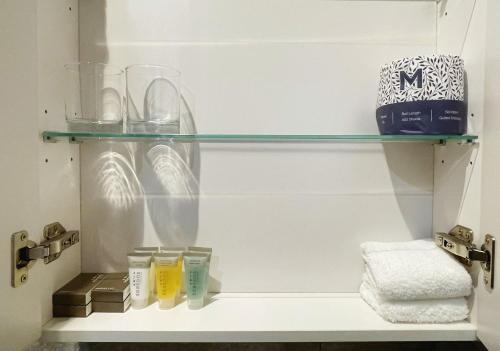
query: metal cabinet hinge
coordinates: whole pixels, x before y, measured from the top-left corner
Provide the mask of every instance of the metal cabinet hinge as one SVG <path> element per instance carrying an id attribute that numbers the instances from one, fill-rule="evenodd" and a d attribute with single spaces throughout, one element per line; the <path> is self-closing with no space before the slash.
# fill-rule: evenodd
<path id="1" fill-rule="evenodd" d="M 27 231 L 22 231 L 12 234 L 11 239 L 11 257 L 12 261 L 11 274 L 11 283 L 13 287 L 18 287 L 27 281 L 28 277 L 28 271 L 38 259 L 43 259 L 45 264 L 47 264 L 57 259 L 65 249 L 79 242 L 79 231 L 67 231 L 59 222 L 55 222 L 44 227 L 43 235 L 45 239 L 37 245 L 34 241 L 29 240 Z"/>
<path id="2" fill-rule="evenodd" d="M 456 256 L 458 260 L 470 267 L 474 261 L 479 261 L 483 272 L 483 281 L 488 291 L 491 291 L 494 287 L 494 276 L 495 254 L 495 239 L 491 234 L 486 234 L 484 242 L 479 250 L 473 242 L 474 236 L 472 230 L 463 226 L 457 225 L 448 233 L 435 233 L 435 242 L 437 246 Z"/>

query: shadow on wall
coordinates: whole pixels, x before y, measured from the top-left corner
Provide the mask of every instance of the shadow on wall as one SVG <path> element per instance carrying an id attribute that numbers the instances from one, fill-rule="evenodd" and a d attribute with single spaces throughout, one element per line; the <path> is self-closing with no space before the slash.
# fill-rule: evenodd
<path id="1" fill-rule="evenodd" d="M 432 237 L 433 224 L 437 226 L 436 230 L 447 231 L 460 222 L 461 215 L 472 173 L 472 169 L 476 163 L 477 151 L 477 145 L 471 146 L 450 143 L 444 147 L 446 151 L 443 155 L 437 148 L 433 155 L 444 159 L 438 159 L 434 167 L 434 158 L 427 159 L 424 155 L 430 155 L 424 150 L 418 150 L 414 148 L 431 148 L 431 153 L 433 146 L 426 144 L 417 145 L 413 144 L 391 144 L 384 145 L 384 151 L 386 155 L 386 160 L 391 173 L 391 180 L 396 191 L 396 198 L 403 217 L 413 238 L 428 238 Z M 434 223 L 423 224 L 419 221 L 422 217 L 420 206 L 415 206 L 415 201 L 411 200 L 411 194 L 405 194 L 397 191 L 404 183 L 425 192 L 429 192 L 430 196 L 434 195 L 434 200 L 438 197 L 439 201 L 429 203 L 429 214 L 426 218 L 433 218 L 433 214 L 440 217 L 434 219 Z M 401 158 L 409 157 L 415 158 L 413 163 L 401 162 Z M 433 181 L 422 182 L 422 173 L 425 178 L 434 177 Z M 432 189 L 426 189 L 425 183 L 434 184 Z M 422 228 L 429 228 L 423 232 Z"/>
<path id="2" fill-rule="evenodd" d="M 82 157 L 87 165 L 82 168 L 82 225 L 84 253 L 83 271 L 122 271 L 127 269 L 126 253 L 138 246 L 184 246 L 196 244 L 198 225 L 200 163 L 199 145 L 195 143 L 177 143 L 165 142 L 143 143 L 100 142 L 82 144 Z M 92 19 L 92 26 L 85 26 L 80 33 L 81 52 L 91 56 L 79 58 L 83 61 L 109 62 L 106 32 L 106 20 L 107 2 L 96 0 L 79 7 L 80 16 Z M 194 98 L 190 91 L 183 88 L 181 99 L 181 133 L 197 133 L 193 115 Z"/>
<path id="3" fill-rule="evenodd" d="M 197 237 L 198 223 L 200 164 L 199 147 L 197 143 L 174 143 L 170 142 L 132 143 L 108 142 L 104 143 L 85 144 L 82 149 L 90 165 L 88 173 L 83 174 L 82 191 L 85 195 L 84 214 L 85 247 L 96 256 L 95 261 L 85 255 L 84 271 L 97 270 L 118 271 L 127 269 L 126 253 L 138 246 L 183 246 L 194 245 Z M 193 115 L 184 96 L 181 105 L 181 133 L 196 133 Z M 106 258 L 101 261 L 99 257 Z"/>
<path id="4" fill-rule="evenodd" d="M 409 232 L 414 239 L 430 238 L 432 230 L 432 196 L 433 188 L 428 186 L 433 183 L 433 146 L 428 144 L 398 143 L 396 144 L 383 144 L 387 164 L 390 171 L 391 180 L 395 193 L 395 197 Z M 428 201 L 428 213 L 422 213 L 422 201 Z M 416 189 L 413 191 L 400 191 L 403 189 L 412 189 Z M 407 158 L 413 158 L 413 162 L 407 162 Z M 423 224 L 423 220 L 430 222 Z M 421 197 L 420 201 L 415 197 Z"/>
<path id="5" fill-rule="evenodd" d="M 137 155 L 141 158 L 139 174 L 143 188 L 150 220 L 156 236 L 154 243 L 159 243 L 164 246 L 189 246 L 195 244 L 198 230 L 199 190 L 200 168 L 200 152 L 198 143 L 155 142 L 148 144 L 139 144 L 142 149 Z M 183 95 L 181 110 L 181 134 L 197 134 L 193 116 L 185 97 Z"/>
<path id="6" fill-rule="evenodd" d="M 80 52 L 80 61 L 84 62 L 87 61 L 108 63 L 109 59 L 109 54 L 107 44 L 107 37 L 106 33 L 107 19 L 106 13 L 107 1 L 97 0 L 86 0 L 83 6 L 83 2 L 79 2 L 79 18 L 85 18 L 92 19 L 91 25 L 84 26 L 79 28 Z M 83 56 L 86 55 L 90 55 L 90 57 Z"/>
<path id="7" fill-rule="evenodd" d="M 88 167 L 82 167 L 82 231 L 84 235 L 82 239 L 84 250 L 87 254 L 83 256 L 84 260 L 84 271 L 105 271 L 126 270 L 125 257 L 126 252 L 143 241 L 143 226 L 144 206 L 143 191 L 134 166 L 136 148 L 134 144 L 107 142 L 82 145 L 82 158 L 88 160 Z"/>

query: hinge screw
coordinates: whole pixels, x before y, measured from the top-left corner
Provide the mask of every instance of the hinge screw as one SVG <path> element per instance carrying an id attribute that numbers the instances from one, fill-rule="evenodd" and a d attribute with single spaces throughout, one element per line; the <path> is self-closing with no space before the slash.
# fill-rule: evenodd
<path id="1" fill-rule="evenodd" d="M 23 274 L 20 279 L 21 283 L 25 283 L 27 279 L 27 275 L 25 274 Z"/>

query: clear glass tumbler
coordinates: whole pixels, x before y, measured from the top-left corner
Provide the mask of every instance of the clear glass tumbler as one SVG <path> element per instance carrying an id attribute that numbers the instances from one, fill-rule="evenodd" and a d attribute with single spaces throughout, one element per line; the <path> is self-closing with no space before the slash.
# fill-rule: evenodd
<path id="1" fill-rule="evenodd" d="M 179 133 L 180 125 L 180 72 L 170 67 L 157 65 L 131 65 L 126 68 L 127 127 L 127 131 L 134 133 Z"/>
<path id="2" fill-rule="evenodd" d="M 78 131 L 111 132 L 122 132 L 124 89 L 124 71 L 116 67 L 102 63 L 85 62 L 65 65 L 66 77 L 65 102 L 65 110 L 66 118 L 70 130 Z"/>

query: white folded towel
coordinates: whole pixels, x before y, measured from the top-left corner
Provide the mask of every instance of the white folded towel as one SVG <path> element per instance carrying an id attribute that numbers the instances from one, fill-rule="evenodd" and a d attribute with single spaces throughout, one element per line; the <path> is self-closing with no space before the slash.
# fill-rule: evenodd
<path id="1" fill-rule="evenodd" d="M 469 309 L 465 297 L 455 298 L 406 301 L 401 301 L 387 300 L 381 297 L 373 286 L 369 283 L 369 279 L 364 278 L 360 290 L 361 297 L 383 318 L 394 323 L 398 322 L 409 323 L 445 323 L 461 321 L 467 318 L 469 314 Z"/>
<path id="2" fill-rule="evenodd" d="M 436 246 L 434 242 L 429 240 L 415 240 L 417 241 L 387 243 L 377 242 L 367 242 L 361 245 L 363 257 L 367 268 L 367 273 L 373 282 L 373 286 L 379 296 L 385 300 L 421 300 L 451 298 L 462 297 L 470 295 L 472 287 L 472 279 L 462 264 L 457 261 L 444 251 Z"/>

